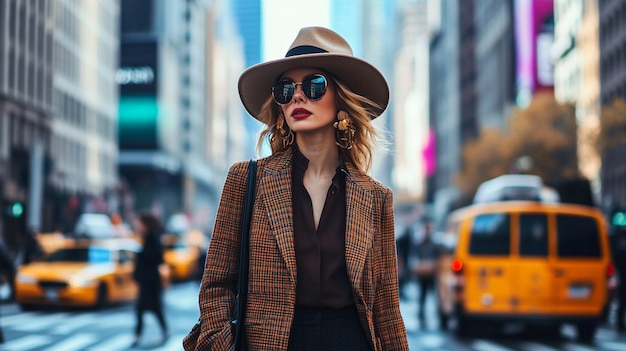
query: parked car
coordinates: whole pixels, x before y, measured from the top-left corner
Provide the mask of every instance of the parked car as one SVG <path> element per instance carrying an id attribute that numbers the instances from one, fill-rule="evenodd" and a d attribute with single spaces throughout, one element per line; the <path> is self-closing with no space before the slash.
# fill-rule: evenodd
<path id="1" fill-rule="evenodd" d="M 83 306 L 103 307 L 115 302 L 131 301 L 136 299 L 138 288 L 133 278 L 134 262 L 134 257 L 140 248 L 140 244 L 133 239 L 109 239 L 107 240 L 78 240 L 73 246 L 60 248 L 49 253 L 39 260 L 22 266 L 17 271 L 15 282 L 15 299 L 22 308 L 27 310 L 39 305 Z"/>

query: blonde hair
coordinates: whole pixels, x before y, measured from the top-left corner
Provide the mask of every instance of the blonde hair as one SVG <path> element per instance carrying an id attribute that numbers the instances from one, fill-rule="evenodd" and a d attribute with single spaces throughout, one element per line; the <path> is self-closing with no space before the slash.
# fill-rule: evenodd
<path id="1" fill-rule="evenodd" d="M 378 134 L 371 122 L 382 109 L 380 105 L 367 98 L 353 92 L 344 84 L 340 82 L 326 72 L 325 74 L 335 86 L 336 94 L 336 99 L 338 111 L 343 110 L 348 114 L 356 131 L 353 139 L 353 143 L 351 149 L 338 148 L 342 154 L 344 161 L 352 163 L 355 167 L 364 172 L 368 172 L 371 169 L 373 148 L 377 143 Z M 272 96 L 270 95 L 263 105 L 259 114 L 258 119 L 266 125 L 265 129 L 261 131 L 257 145 L 257 151 L 260 152 L 264 141 L 268 140 L 272 154 L 283 151 L 291 146 L 283 146 L 282 137 L 278 128 L 277 128 L 279 116 L 281 113 L 280 107 L 274 101 Z"/>

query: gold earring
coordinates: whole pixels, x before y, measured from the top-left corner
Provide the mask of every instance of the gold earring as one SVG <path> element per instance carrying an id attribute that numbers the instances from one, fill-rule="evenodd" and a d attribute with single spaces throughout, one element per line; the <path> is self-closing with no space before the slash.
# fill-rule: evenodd
<path id="1" fill-rule="evenodd" d="M 288 126 L 285 129 L 285 118 L 281 111 L 278 116 L 277 125 L 277 129 L 280 134 L 282 142 L 283 148 L 285 148 L 292 144 L 293 144 L 295 137 L 292 131 Z"/>
<path id="2" fill-rule="evenodd" d="M 351 121 L 347 112 L 342 110 L 337 113 L 337 122 L 334 123 L 333 126 L 336 130 L 336 144 L 340 147 L 344 149 L 351 149 L 353 142 L 354 136 L 356 131 Z"/>

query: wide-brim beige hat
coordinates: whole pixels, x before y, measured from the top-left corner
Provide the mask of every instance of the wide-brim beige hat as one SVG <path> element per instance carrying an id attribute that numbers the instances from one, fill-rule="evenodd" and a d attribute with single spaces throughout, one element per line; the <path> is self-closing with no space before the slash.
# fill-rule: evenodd
<path id="1" fill-rule="evenodd" d="M 346 85 L 352 91 L 371 100 L 380 106 L 380 111 L 374 111 L 373 118 L 377 117 L 386 109 L 389 99 L 389 87 L 382 73 L 372 65 L 364 60 L 354 56 L 350 46 L 341 36 L 329 29 L 321 27 L 306 27 L 301 29 L 284 58 L 274 60 L 258 64 L 250 67 L 241 74 L 238 84 L 239 95 L 245 108 L 254 118 L 258 118 L 263 104 L 271 94 L 271 90 L 281 74 L 289 70 L 299 68 L 317 68 L 327 72 Z"/>

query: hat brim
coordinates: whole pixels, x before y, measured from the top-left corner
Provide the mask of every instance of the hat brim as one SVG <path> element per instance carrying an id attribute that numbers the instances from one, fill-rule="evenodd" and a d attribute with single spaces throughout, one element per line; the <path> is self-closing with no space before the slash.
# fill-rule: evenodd
<path id="1" fill-rule="evenodd" d="M 346 85 L 352 91 L 371 100 L 380 106 L 379 111 L 373 111 L 373 118 L 377 117 L 386 109 L 389 99 L 389 88 L 385 78 L 380 71 L 367 62 L 354 56 L 332 53 L 316 53 L 289 57 L 270 61 L 252 66 L 245 70 L 239 78 L 238 87 L 240 97 L 245 109 L 257 120 L 262 106 L 271 94 L 271 89 L 280 75 L 289 70 L 307 67 L 320 69 L 329 73 Z"/>

